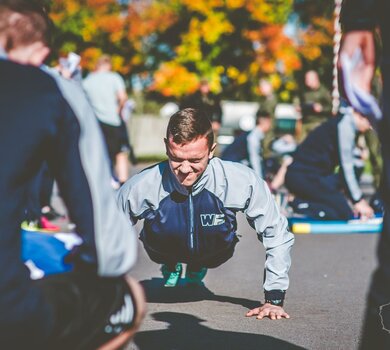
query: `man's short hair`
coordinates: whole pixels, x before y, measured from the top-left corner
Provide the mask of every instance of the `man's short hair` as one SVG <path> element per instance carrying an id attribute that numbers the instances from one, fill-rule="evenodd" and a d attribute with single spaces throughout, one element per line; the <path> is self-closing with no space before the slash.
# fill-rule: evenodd
<path id="1" fill-rule="evenodd" d="M 185 108 L 172 115 L 169 121 L 166 135 L 168 141 L 171 137 L 176 144 L 186 144 L 196 140 L 202 137 L 206 137 L 209 148 L 210 150 L 214 142 L 214 137 L 211 123 L 204 112 L 198 109 L 190 108 Z"/>
<path id="2" fill-rule="evenodd" d="M 5 37 L 5 45 L 4 49 L 8 51 L 15 48 L 32 44 L 36 42 L 42 42 L 45 46 L 50 46 L 50 32 L 52 27 L 52 23 L 48 16 L 47 12 L 41 1 L 28 0 L 0 0 L 0 35 Z"/>
<path id="3" fill-rule="evenodd" d="M 100 57 L 99 58 L 96 63 L 96 68 L 98 68 L 104 65 L 111 65 L 112 63 L 112 61 L 111 56 L 105 54 Z"/>
<path id="4" fill-rule="evenodd" d="M 261 119 L 270 119 L 271 117 L 271 116 L 269 112 L 265 110 L 259 109 L 256 113 L 256 125 L 258 125 L 259 124 Z"/>

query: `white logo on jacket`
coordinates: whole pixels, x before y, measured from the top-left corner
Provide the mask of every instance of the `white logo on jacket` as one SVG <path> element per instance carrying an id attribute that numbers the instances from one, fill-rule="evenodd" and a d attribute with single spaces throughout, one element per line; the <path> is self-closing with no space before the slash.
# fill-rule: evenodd
<path id="1" fill-rule="evenodd" d="M 223 224 L 225 221 L 225 215 L 223 214 L 200 214 L 202 226 L 217 226 Z"/>

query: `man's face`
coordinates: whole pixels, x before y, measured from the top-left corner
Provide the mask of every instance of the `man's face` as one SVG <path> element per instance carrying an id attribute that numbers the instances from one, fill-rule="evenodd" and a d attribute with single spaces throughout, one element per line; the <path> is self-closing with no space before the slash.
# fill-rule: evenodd
<path id="1" fill-rule="evenodd" d="M 207 82 L 203 82 L 202 84 L 201 82 L 200 88 L 199 86 L 200 91 L 203 95 L 207 95 L 210 91 L 210 88 L 208 83 Z"/>
<path id="2" fill-rule="evenodd" d="M 180 183 L 184 186 L 191 187 L 207 168 L 208 162 L 212 157 L 215 149 L 216 144 L 215 143 L 210 150 L 209 148 L 206 137 L 201 137 L 191 142 L 184 144 L 176 144 L 170 136 L 169 140 L 165 139 L 166 151 L 171 169 Z"/>
<path id="3" fill-rule="evenodd" d="M 312 89 L 318 89 L 320 85 L 319 77 L 316 71 L 307 71 L 305 75 L 305 82 L 306 86 Z"/>
<path id="4" fill-rule="evenodd" d="M 271 118 L 263 118 L 262 122 L 263 128 L 264 133 L 266 133 L 270 131 L 272 127 L 272 122 Z"/>

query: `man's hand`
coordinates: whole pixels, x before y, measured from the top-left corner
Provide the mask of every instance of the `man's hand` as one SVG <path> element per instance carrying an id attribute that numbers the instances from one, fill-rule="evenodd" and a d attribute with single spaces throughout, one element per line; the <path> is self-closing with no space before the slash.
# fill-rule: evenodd
<path id="1" fill-rule="evenodd" d="M 340 56 L 346 54 L 351 57 L 354 53 L 357 48 L 360 48 L 362 52 L 363 60 L 362 64 L 358 67 L 356 67 L 356 71 L 354 72 L 354 76 L 357 83 L 360 88 L 367 92 L 370 92 L 372 78 L 373 78 L 375 66 L 375 49 L 373 33 L 370 31 L 352 31 L 346 33 L 343 39 L 342 48 L 340 52 Z"/>
<path id="2" fill-rule="evenodd" d="M 282 307 L 266 303 L 260 307 L 251 310 L 247 312 L 246 317 L 257 316 L 257 319 L 263 319 L 264 317 L 268 317 L 272 320 L 280 319 L 284 318 L 289 319 L 290 317 L 284 310 Z"/>
<path id="3" fill-rule="evenodd" d="M 321 104 L 317 102 L 316 102 L 314 103 L 313 104 L 313 111 L 316 113 L 321 113 L 323 110 L 323 108 Z"/>
<path id="4" fill-rule="evenodd" d="M 354 210 L 355 214 L 359 214 L 362 220 L 366 220 L 373 217 L 374 216 L 374 212 L 370 205 L 363 199 L 360 200 L 360 201 L 354 204 Z"/>

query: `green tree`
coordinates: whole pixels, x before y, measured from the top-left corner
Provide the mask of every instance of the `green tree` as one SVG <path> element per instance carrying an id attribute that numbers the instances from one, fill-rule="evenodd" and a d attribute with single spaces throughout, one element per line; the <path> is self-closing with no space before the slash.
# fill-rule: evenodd
<path id="1" fill-rule="evenodd" d="M 300 63 L 291 40 L 283 34 L 283 28 L 292 7 L 292 0 L 267 1 L 263 0 L 223 0 L 177 1 L 162 1 L 134 2 L 130 4 L 129 17 L 129 38 L 138 49 L 135 70 L 151 72 L 156 79 L 152 88 L 164 94 L 178 97 L 194 90 L 202 77 L 209 79 L 212 89 L 217 92 L 222 90 L 225 97 L 247 99 L 255 96 L 258 80 L 261 75 L 276 73 L 283 66 L 285 74 L 290 74 L 299 67 Z M 183 87 L 182 81 L 188 82 Z"/>

